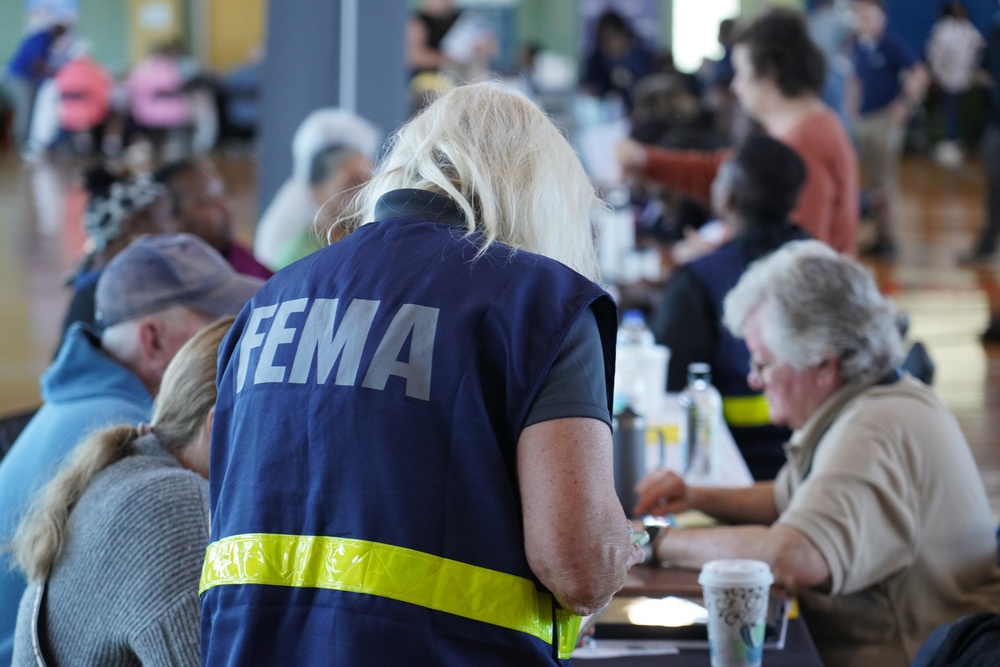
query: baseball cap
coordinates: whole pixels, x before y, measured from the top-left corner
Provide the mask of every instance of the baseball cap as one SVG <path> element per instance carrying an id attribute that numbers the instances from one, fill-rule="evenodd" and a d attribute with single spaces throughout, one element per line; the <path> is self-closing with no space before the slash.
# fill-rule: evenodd
<path id="1" fill-rule="evenodd" d="M 263 284 L 264 280 L 238 274 L 215 249 L 196 236 L 183 233 L 142 236 L 114 257 L 102 271 L 96 289 L 96 319 L 105 328 L 175 306 L 183 306 L 211 316 L 235 315 Z"/>

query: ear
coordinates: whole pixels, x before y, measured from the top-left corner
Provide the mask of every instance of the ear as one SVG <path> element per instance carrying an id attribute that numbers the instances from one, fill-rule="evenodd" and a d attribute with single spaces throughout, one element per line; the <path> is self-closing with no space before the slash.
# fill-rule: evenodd
<path id="1" fill-rule="evenodd" d="M 211 438 L 214 421 L 215 407 L 214 405 L 210 408 L 206 417 L 204 429 L 209 442 L 210 442 Z"/>
<path id="2" fill-rule="evenodd" d="M 170 361 L 169 354 L 166 344 L 165 332 L 160 321 L 156 318 L 149 317 L 141 319 L 138 329 L 138 338 L 144 366 L 161 375 Z"/>
<path id="3" fill-rule="evenodd" d="M 819 368 L 819 376 L 817 379 L 822 386 L 829 387 L 834 387 L 838 385 L 840 381 L 839 376 L 839 360 L 835 355 L 830 355 L 824 361 Z"/>

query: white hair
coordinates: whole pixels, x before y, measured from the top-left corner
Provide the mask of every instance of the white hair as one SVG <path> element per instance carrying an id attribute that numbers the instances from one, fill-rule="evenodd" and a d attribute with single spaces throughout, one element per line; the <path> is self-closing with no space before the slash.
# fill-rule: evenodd
<path id="1" fill-rule="evenodd" d="M 352 207 L 335 223 L 348 231 L 373 221 L 376 203 L 387 192 L 403 188 L 424 189 L 451 197 L 464 213 L 466 233 L 482 233 L 481 253 L 494 241 L 558 260 L 593 281 L 600 278 L 591 218 L 602 205 L 573 149 L 548 117 L 529 99 L 509 86 L 490 82 L 460 87 L 446 93 L 399 130 L 392 140 L 389 152 L 376 169 L 371 181 L 357 196 Z"/>
<path id="2" fill-rule="evenodd" d="M 323 108 L 312 111 L 302 122 L 295 133 L 292 142 L 293 164 L 293 177 L 307 183 L 313 161 L 318 153 L 332 146 L 341 146 L 352 149 L 373 160 L 381 139 L 381 133 L 368 121 L 350 112 L 334 108 Z"/>
<path id="3" fill-rule="evenodd" d="M 766 345 L 778 359 L 799 370 L 815 365 L 832 355 L 839 360 L 839 378 L 845 382 L 868 381 L 881 377 L 897 366 L 903 356 L 893 303 L 880 293 L 870 272 L 858 263 L 837 253 L 819 241 L 799 241 L 788 244 L 752 265 L 726 297 L 724 304 L 724 322 L 733 335 L 741 336 L 747 317 L 758 308 L 762 309 L 761 334 Z"/>

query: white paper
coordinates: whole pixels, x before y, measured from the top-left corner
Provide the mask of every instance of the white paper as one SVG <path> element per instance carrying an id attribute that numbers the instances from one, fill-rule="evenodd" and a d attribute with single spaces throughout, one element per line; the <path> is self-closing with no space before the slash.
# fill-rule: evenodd
<path id="1" fill-rule="evenodd" d="M 673 643 L 655 640 L 598 640 L 588 639 L 584 645 L 575 649 L 572 656 L 572 660 L 602 659 L 626 656 L 665 655 L 679 654 L 679 650 Z"/>

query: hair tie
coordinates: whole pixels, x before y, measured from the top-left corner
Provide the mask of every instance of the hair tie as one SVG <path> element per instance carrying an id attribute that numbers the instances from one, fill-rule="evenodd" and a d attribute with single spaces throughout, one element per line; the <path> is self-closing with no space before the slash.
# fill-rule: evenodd
<path id="1" fill-rule="evenodd" d="M 148 435 L 152 433 L 152 429 L 150 425 L 142 422 L 136 425 L 136 430 L 139 437 L 143 437 Z"/>

